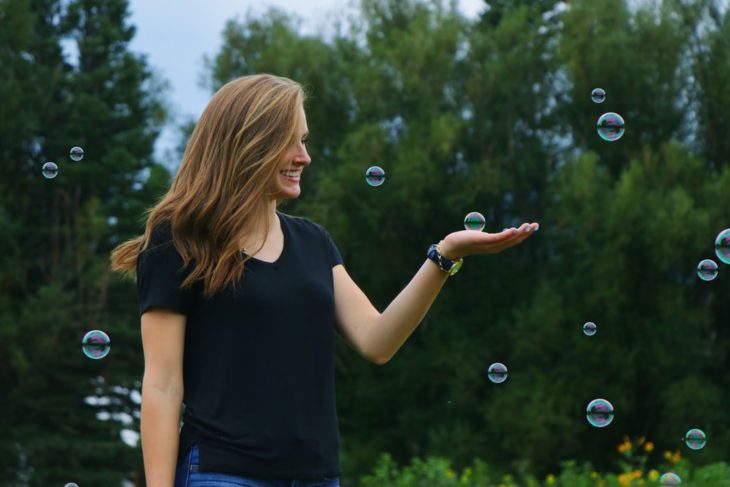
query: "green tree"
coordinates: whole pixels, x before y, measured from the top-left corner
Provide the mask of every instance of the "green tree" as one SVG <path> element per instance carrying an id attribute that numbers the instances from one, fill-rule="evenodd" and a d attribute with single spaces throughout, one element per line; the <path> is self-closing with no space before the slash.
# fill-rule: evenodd
<path id="1" fill-rule="evenodd" d="M 150 157 L 165 114 L 159 93 L 162 87 L 152 75 L 144 59 L 130 53 L 127 46 L 135 31 L 127 22 L 127 2 L 121 0 L 57 2 L 16 0 L 0 4 L 3 37 L 8 36 L 2 50 L 4 76 L 0 91 L 5 100 L 2 133 L 3 178 L 0 202 L 4 240 L 2 277 L 0 366 L 3 396 L 0 406 L 3 452 L 0 469 L 11 485 L 49 485 L 72 481 L 101 484 L 119 483 L 140 469 L 140 451 L 121 442 L 120 433 L 125 427 L 134 429 L 136 405 L 131 394 L 142 371 L 133 294 L 127 283 L 119 284 L 108 269 L 109 252 L 118 241 L 140 231 L 142 211 L 169 181 Z M 82 355 L 79 344 L 86 331 L 100 327 L 112 337 L 114 349 L 107 359 L 93 362 Z M 61 167 L 57 178 L 46 181 L 39 172 L 42 162 L 53 160 Z M 75 144 L 84 148 L 86 155 L 81 162 L 71 162 L 66 154 Z M 128 298 L 124 310 L 115 303 L 124 295 Z M 86 399 L 91 396 L 104 398 L 100 405 Z"/>

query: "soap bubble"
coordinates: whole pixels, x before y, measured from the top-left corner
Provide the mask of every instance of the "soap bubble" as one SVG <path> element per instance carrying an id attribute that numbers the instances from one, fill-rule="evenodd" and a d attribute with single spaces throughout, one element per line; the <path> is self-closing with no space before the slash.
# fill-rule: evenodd
<path id="1" fill-rule="evenodd" d="M 600 116 L 597 122 L 597 131 L 599 135 L 603 140 L 611 142 L 615 141 L 621 138 L 625 131 L 625 123 L 623 118 L 619 114 L 612 112 L 607 112 Z"/>
<path id="2" fill-rule="evenodd" d="M 385 180 L 385 171 L 381 167 L 377 166 L 370 166 L 366 171 L 365 175 L 366 181 L 370 186 L 375 187 L 381 186 Z"/>
<path id="3" fill-rule="evenodd" d="M 71 147 L 69 154 L 70 159 L 76 162 L 77 162 L 83 159 L 84 155 L 84 150 L 80 147 L 76 146 L 72 148 Z"/>
<path id="4" fill-rule="evenodd" d="M 91 359 L 101 359 L 107 356 L 110 350 L 110 338 L 105 332 L 98 330 L 92 330 L 85 334 L 82 340 L 82 350 L 87 357 Z"/>
<path id="5" fill-rule="evenodd" d="M 595 335 L 597 331 L 597 327 L 595 323 L 593 322 L 586 322 L 583 326 L 583 333 L 587 336 L 591 336 Z"/>
<path id="6" fill-rule="evenodd" d="M 502 383 L 507 379 L 508 375 L 508 369 L 504 364 L 500 363 L 493 363 L 488 367 L 487 375 L 490 381 L 497 384 Z"/>
<path id="7" fill-rule="evenodd" d="M 58 174 L 58 166 L 53 162 L 45 162 L 42 167 L 42 175 L 47 179 L 54 179 Z"/>
<path id="8" fill-rule="evenodd" d="M 672 472 L 670 472 L 662 475 L 659 480 L 661 486 L 665 486 L 680 485 L 682 482 L 680 476 Z"/>
<path id="9" fill-rule="evenodd" d="M 730 264 L 730 227 L 720 232 L 717 236 L 715 240 L 715 252 L 718 258 L 721 261 L 726 264 Z"/>
<path id="10" fill-rule="evenodd" d="M 591 94 L 591 98 L 593 102 L 599 104 L 604 102 L 606 98 L 606 93 L 603 89 L 599 88 L 596 88 L 592 90 Z"/>
<path id="11" fill-rule="evenodd" d="M 595 427 L 606 427 L 613 421 L 614 415 L 614 410 L 613 406 L 608 400 L 598 398 L 593 400 L 587 405 L 586 412 L 587 419 L 590 424 Z"/>
<path id="12" fill-rule="evenodd" d="M 78 487 L 78 484 L 71 482 L 73 483 L 68 483 L 63 487 Z"/>
<path id="13" fill-rule="evenodd" d="M 473 230 L 482 231 L 485 226 L 485 217 L 481 213 L 477 212 L 470 212 L 465 216 L 464 223 L 465 229 L 469 230 Z"/>
<path id="14" fill-rule="evenodd" d="M 697 429 L 690 429 L 685 435 L 685 443 L 690 449 L 695 450 L 699 450 L 705 447 L 706 443 L 706 435 L 703 430 Z"/>
<path id="15" fill-rule="evenodd" d="M 700 278 L 705 281 L 710 281 L 716 278 L 718 274 L 718 264 L 714 261 L 710 259 L 704 259 L 698 264 L 697 269 L 697 273 Z"/>

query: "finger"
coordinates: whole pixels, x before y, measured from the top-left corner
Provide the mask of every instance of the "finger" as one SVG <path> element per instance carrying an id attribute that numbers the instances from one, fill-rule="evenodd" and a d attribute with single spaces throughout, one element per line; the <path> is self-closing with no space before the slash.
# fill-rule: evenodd
<path id="1" fill-rule="evenodd" d="M 531 223 L 529 224 L 523 224 L 521 227 L 521 232 L 518 232 L 517 239 L 516 243 L 520 243 L 538 231 L 539 225 L 536 223 Z"/>
<path id="2" fill-rule="evenodd" d="M 535 233 L 539 228 L 539 224 L 535 223 L 528 224 L 524 222 L 519 228 L 505 229 L 511 234 L 509 238 L 496 244 L 484 249 L 486 252 L 497 253 L 507 249 L 508 248 L 518 245 Z"/>

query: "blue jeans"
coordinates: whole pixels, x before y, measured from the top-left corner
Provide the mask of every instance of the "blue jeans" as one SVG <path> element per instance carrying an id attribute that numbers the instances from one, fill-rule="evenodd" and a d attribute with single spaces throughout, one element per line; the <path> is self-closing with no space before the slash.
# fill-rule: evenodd
<path id="1" fill-rule="evenodd" d="M 199 472 L 199 452 L 198 447 L 194 445 L 185 455 L 184 459 L 177 467 L 174 487 L 340 487 L 339 478 L 327 478 L 320 480 L 268 480 L 236 476 L 227 474 Z"/>

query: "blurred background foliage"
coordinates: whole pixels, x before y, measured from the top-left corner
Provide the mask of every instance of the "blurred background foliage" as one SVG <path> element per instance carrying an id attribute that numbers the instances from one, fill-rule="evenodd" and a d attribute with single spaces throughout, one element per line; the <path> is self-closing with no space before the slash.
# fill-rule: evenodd
<path id="1" fill-rule="evenodd" d="M 730 458 L 730 436 L 722 405 L 730 400 L 729 280 L 724 266 L 715 282 L 701 282 L 694 271 L 699 260 L 712 257 L 713 237 L 730 223 L 730 13 L 721 0 L 607 1 L 492 1 L 479 19 L 465 19 L 453 3 L 436 0 L 363 0 L 334 20 L 329 32 L 305 35 L 297 18 L 277 10 L 230 20 L 223 29 L 221 50 L 204 61 L 200 71 L 210 92 L 240 75 L 268 72 L 296 79 L 306 87 L 312 166 L 304 173 L 302 197 L 281 208 L 325 225 L 338 243 L 349 273 L 382 311 L 422 264 L 427 245 L 460 228 L 466 212 L 483 212 L 490 232 L 526 221 L 539 221 L 542 229 L 524 245 L 495 256 L 466 259 L 464 269 L 448 282 L 431 311 L 400 352 L 383 368 L 367 363 L 339 340 L 336 349 L 344 485 L 442 485 L 433 480 L 389 483 L 396 465 L 435 457 L 433 470 L 483 469 L 484 478 L 542 478 L 566 467 L 562 485 L 579 486 L 577 460 L 601 472 L 620 471 L 622 437 L 648 437 L 657 447 L 646 454 L 646 469 L 666 461 L 661 452 L 685 450 L 684 471 L 721 478 L 728 470 L 716 463 Z M 138 430 L 139 392 L 143 364 L 134 283 L 109 272 L 109 253 L 117 244 L 142 232 L 145 212 L 165 191 L 176 169 L 155 158 L 153 146 L 170 113 L 165 84 L 144 57 L 128 50 L 134 32 L 126 0 L 0 0 L 0 437 L 0 483 L 23 486 L 79 485 L 144 485 L 140 449 L 120 439 Z M 592 429 L 584 419 L 584 405 L 597 396 L 613 401 L 617 417 L 607 429 Z M 97 327 L 112 336 L 112 352 L 101 361 L 90 361 L 80 351 L 81 336 Z M 597 137 L 594 121 L 605 111 L 621 112 L 627 124 L 624 138 L 610 144 Z M 710 441 L 700 453 L 683 448 L 681 437 L 692 426 L 706 430 Z M 485 380 L 486 367 L 497 360 L 511 368 L 509 380 L 499 387 Z M 386 183 L 377 189 L 364 184 L 364 170 L 375 163 L 386 169 Z M 46 160 L 60 165 L 59 177 L 46 181 L 39 172 Z M 595 105 L 588 96 L 595 86 L 607 90 L 607 102 Z M 599 333 L 590 339 L 580 333 L 584 321 L 596 321 Z M 82 162 L 71 162 L 67 151 L 78 144 L 87 152 Z M 180 126 L 180 155 L 195 120 Z"/>

